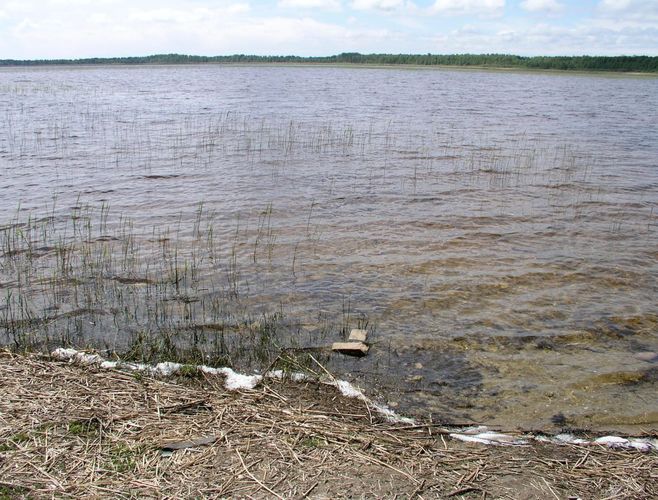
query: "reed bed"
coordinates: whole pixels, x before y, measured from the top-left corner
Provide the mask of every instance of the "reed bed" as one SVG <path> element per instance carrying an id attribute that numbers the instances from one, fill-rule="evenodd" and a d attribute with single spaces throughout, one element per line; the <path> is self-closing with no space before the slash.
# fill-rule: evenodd
<path id="1" fill-rule="evenodd" d="M 321 384 L 271 380 L 251 391 L 227 392 L 219 379 L 184 376 L 165 380 L 56 362 L 44 356 L 18 355 L 5 351 L 0 354 L 0 380 L 4 394 L 0 402 L 0 497 L 61 498 L 97 497 L 130 498 L 190 497 L 326 498 L 348 497 L 471 498 L 650 498 L 658 495 L 658 455 L 591 447 L 536 445 L 519 447 L 487 447 L 451 441 L 442 425 L 436 423 L 394 424 L 385 421 L 363 401 L 343 397 L 332 387 Z"/>
<path id="2" fill-rule="evenodd" d="M 277 336 L 275 348 L 324 341 L 328 331 L 346 330 L 344 317 L 329 324 L 316 324 L 314 338 L 300 338 L 295 328 L 271 328 L 266 332 L 253 325 L 279 325 L 282 314 L 277 301 L 296 292 L 296 281 L 304 276 L 306 263 L 340 250 L 332 246 L 322 253 L 322 230 L 333 231 L 328 210 L 311 198 L 306 209 L 285 207 L 278 213 L 273 201 L 265 198 L 257 211 L 252 206 L 245 219 L 231 219 L 215 204 L 198 201 L 195 209 L 181 206 L 178 215 L 154 206 L 157 215 L 110 210 L 111 201 L 91 202 L 87 197 L 59 200 L 54 192 L 51 205 L 24 212 L 19 205 L 14 217 L 0 222 L 0 345 L 47 350 L 60 345 L 95 348 L 147 361 L 163 358 L 199 362 L 223 360 L 224 364 L 268 364 L 271 353 L 252 349 L 255 340 L 264 346 Z M 421 139 L 401 132 L 401 124 L 310 123 L 261 119 L 229 112 L 210 117 L 188 117 L 156 124 L 95 109 L 70 116 L 74 131 L 59 123 L 47 123 L 34 135 L 18 127 L 29 123 L 21 110 L 9 121 L 5 139 L 8 155 L 18 162 L 33 151 L 52 167 L 69 156 L 97 148 L 93 177 L 106 170 L 156 181 L 202 172 L 223 171 L 227 161 L 262 177 L 265 172 L 304 183 L 308 161 L 331 162 L 335 172 L 315 172 L 313 177 L 328 177 L 318 195 L 329 196 L 324 205 L 335 203 L 338 193 L 399 191 L 410 203 L 431 200 L 435 189 L 464 188 L 481 190 L 485 194 L 511 189 L 518 194 L 532 188 L 547 191 L 547 203 L 555 205 L 558 219 L 575 203 L 570 197 L 594 197 L 587 189 L 591 165 L 570 147 L 541 148 L 523 136 L 509 149 L 486 147 L 486 137 L 471 141 L 434 132 Z M 508 195 L 499 204 L 487 202 L 491 218 L 509 212 Z M 307 310 L 293 321 L 305 322 L 323 312 Z M 331 299 L 334 313 L 345 296 Z M 284 222 L 291 210 L 296 222 Z M 341 259 L 330 255 L 329 266 Z M 566 185 L 575 186 L 576 193 L 567 192 Z M 159 217 L 165 222 L 150 224 Z"/>
<path id="3" fill-rule="evenodd" d="M 270 224 L 271 204 L 260 214 L 257 228 L 243 233 L 237 228 L 229 241 L 218 242 L 212 212 L 206 212 L 200 202 L 190 228 L 154 228 L 150 231 L 137 231 L 131 220 L 123 216 L 111 217 L 108 205 L 94 207 L 79 205 L 63 216 L 17 217 L 0 229 L 0 343 L 15 349 L 49 350 L 59 345 L 92 347 L 140 361 L 170 359 L 185 362 L 205 362 L 244 366 L 269 364 L 274 350 L 295 344 L 294 328 L 283 324 L 283 314 L 277 306 L 262 308 L 251 307 L 248 298 L 250 285 L 257 284 L 269 262 L 276 235 Z M 341 325 L 319 325 L 319 333 L 335 328 L 350 328 L 344 317 Z M 302 342 L 319 340 L 306 338 Z"/>

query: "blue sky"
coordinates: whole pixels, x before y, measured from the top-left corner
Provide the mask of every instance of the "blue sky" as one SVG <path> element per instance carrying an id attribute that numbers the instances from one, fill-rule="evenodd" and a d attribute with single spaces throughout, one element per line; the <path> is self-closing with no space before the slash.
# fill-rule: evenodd
<path id="1" fill-rule="evenodd" d="M 67 58 L 124 56 L 174 52 L 207 55 L 242 53 L 261 54 L 329 55 L 342 52 L 429 53 L 511 53 L 524 55 L 633 54 L 658 55 L 658 0 L 270 0 L 0 0 L 0 59 Z"/>

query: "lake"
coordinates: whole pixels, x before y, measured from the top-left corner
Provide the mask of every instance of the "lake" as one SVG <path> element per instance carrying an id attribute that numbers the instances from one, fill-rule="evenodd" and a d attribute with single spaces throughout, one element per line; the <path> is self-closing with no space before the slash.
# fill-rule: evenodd
<path id="1" fill-rule="evenodd" d="M 473 421 L 507 428 L 592 428 L 640 432 L 658 425 L 658 80 L 654 77 L 477 70 L 316 66 L 203 66 L 2 68 L 0 76 L 0 342 L 15 347 L 50 348 L 65 344 L 149 360 L 177 358 L 229 364 L 242 369 L 264 369 L 280 352 L 313 353 L 322 364 L 402 412 L 457 422 Z M 355 326 L 369 329 L 372 344 L 369 356 L 355 360 L 323 350 Z"/>

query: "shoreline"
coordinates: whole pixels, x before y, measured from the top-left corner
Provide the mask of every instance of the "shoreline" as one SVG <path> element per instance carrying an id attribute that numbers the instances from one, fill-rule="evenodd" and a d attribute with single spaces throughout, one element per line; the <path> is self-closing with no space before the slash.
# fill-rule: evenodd
<path id="1" fill-rule="evenodd" d="M 452 65 L 438 64 L 434 65 L 369 63 L 323 62 L 206 62 L 172 63 L 156 62 L 136 63 L 106 62 L 77 64 L 73 62 L 51 63 L 45 62 L 32 64 L 0 64 L 0 73 L 4 70 L 58 68 L 66 69 L 131 68 L 167 67 L 200 67 L 211 66 L 234 67 L 266 67 L 339 68 L 368 69 L 427 70 L 486 71 L 508 73 L 559 75 L 599 76 L 610 77 L 639 77 L 658 78 L 658 72 L 619 71 L 603 70 L 581 70 L 495 66 L 479 65 Z"/>
<path id="2" fill-rule="evenodd" d="M 303 383 L 321 384 L 333 387 L 344 397 L 360 400 L 387 422 L 414 426 L 427 424 L 423 415 L 415 418 L 399 414 L 384 404 L 372 399 L 365 394 L 362 389 L 345 380 L 338 379 L 313 358 L 320 371 L 310 373 L 272 369 L 276 361 L 265 371 L 261 373 L 247 374 L 239 373 L 228 367 L 212 367 L 205 365 L 186 364 L 167 361 L 153 365 L 133 362 L 106 360 L 97 354 L 68 348 L 57 348 L 48 356 L 43 355 L 46 359 L 65 362 L 83 367 L 95 367 L 105 370 L 116 370 L 142 376 L 168 379 L 182 374 L 187 377 L 206 376 L 223 377 L 223 384 L 226 391 L 253 390 L 272 381 L 289 381 L 293 383 Z M 547 429 L 524 429 L 518 426 L 511 430 L 494 429 L 480 423 L 457 424 L 447 421 L 442 421 L 443 431 L 458 440 L 498 446 L 519 445 L 527 445 L 534 441 L 543 443 L 580 445 L 584 446 L 601 445 L 619 449 L 634 449 L 640 451 L 658 451 L 658 434 L 649 434 L 645 437 L 617 431 L 611 435 L 602 430 L 584 429 L 569 432 L 569 428 L 558 432 L 552 432 Z M 590 437 L 584 440 L 580 435 Z"/>
<path id="3" fill-rule="evenodd" d="M 6 393 L 0 404 L 0 497 L 89 496 L 132 498 L 139 496 L 237 496 L 321 498 L 349 496 L 470 498 L 503 497 L 513 498 L 598 497 L 622 495 L 626 498 L 645 498 L 658 495 L 658 453 L 612 448 L 598 444 L 587 446 L 536 442 L 513 446 L 488 446 L 455 440 L 441 423 L 389 423 L 366 399 L 345 397 L 337 387 L 313 382 L 271 378 L 251 389 L 226 390 L 221 378 L 190 370 L 165 378 L 113 369 L 101 369 L 99 365 L 64 362 L 37 355 L 19 355 L 0 350 L 0 381 Z"/>

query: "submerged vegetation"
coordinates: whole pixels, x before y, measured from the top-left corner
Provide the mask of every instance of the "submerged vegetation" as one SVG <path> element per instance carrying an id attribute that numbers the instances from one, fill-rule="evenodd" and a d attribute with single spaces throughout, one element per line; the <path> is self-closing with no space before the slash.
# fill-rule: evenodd
<path id="1" fill-rule="evenodd" d="M 647 72 L 658 72 L 658 56 L 627 55 L 619 56 L 523 56 L 504 54 L 454 54 L 450 55 L 432 54 L 376 54 L 343 53 L 336 55 L 320 57 L 282 56 L 265 56 L 240 54 L 221 56 L 206 56 L 175 54 L 161 54 L 145 56 L 106 58 L 18 60 L 9 59 L 0 60 L 0 66 L 68 65 L 113 64 L 163 64 L 248 63 L 252 64 L 265 63 L 353 64 L 447 66 L 536 69 L 578 71 Z"/>
<path id="2" fill-rule="evenodd" d="M 233 366 L 264 366 L 276 359 L 282 351 L 299 346 L 300 342 L 317 345 L 331 330 L 342 331 L 349 326 L 349 311 L 341 323 L 320 325 L 313 335 L 301 336 L 296 326 L 286 321 L 282 312 L 270 307 L 262 310 L 249 304 L 249 281 L 238 260 L 236 247 L 247 245 L 235 231 L 230 255 L 219 255 L 211 214 L 205 214 L 200 203 L 192 235 L 188 237 L 181 232 L 155 228 L 149 233 L 138 233 L 129 219 L 122 217 L 108 223 L 109 209 L 105 204 L 96 209 L 89 206 L 75 206 L 69 215 L 19 218 L 0 228 L 0 290 L 4 293 L 0 309 L 0 342 L 17 350 L 48 350 L 61 345 L 93 348 L 128 359 L 144 361 L 167 360 Z M 258 244 L 262 232 L 259 228 L 253 248 L 249 248 L 253 266 L 258 265 L 261 257 Z"/>

